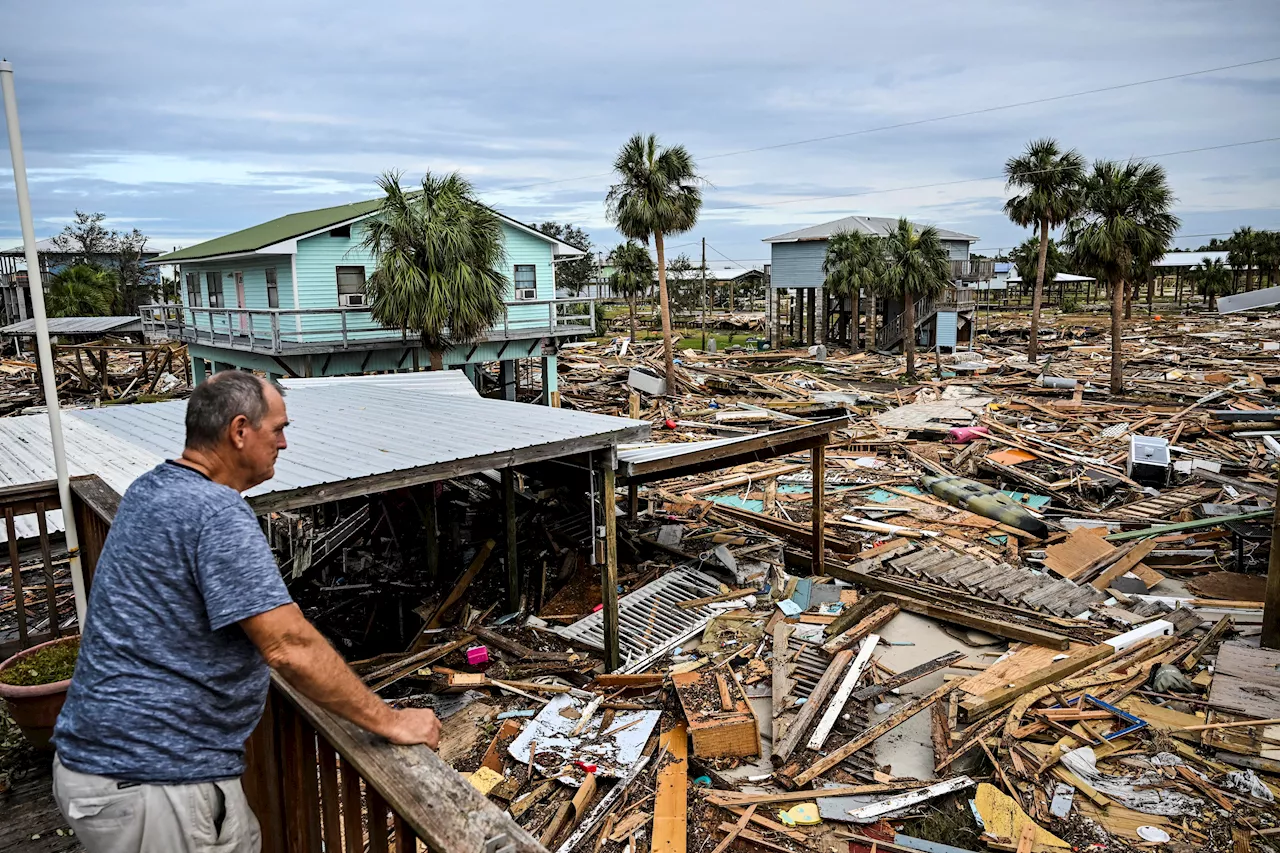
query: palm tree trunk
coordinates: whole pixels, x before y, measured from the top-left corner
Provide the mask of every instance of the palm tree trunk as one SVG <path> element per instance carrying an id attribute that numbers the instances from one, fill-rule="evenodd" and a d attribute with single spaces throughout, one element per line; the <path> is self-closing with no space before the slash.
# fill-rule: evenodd
<path id="1" fill-rule="evenodd" d="M 443 351 L 437 348 L 433 348 L 429 350 L 429 357 L 430 369 L 434 371 L 444 370 L 443 359 Z"/>
<path id="2" fill-rule="evenodd" d="M 1118 395 L 1122 394 L 1124 389 L 1123 378 L 1122 345 L 1122 316 L 1125 309 L 1126 300 L 1125 295 L 1129 288 L 1126 282 L 1122 279 L 1112 280 L 1112 291 L 1113 301 L 1111 321 L 1111 356 L 1110 389 L 1111 394 Z"/>
<path id="3" fill-rule="evenodd" d="M 672 329 L 665 261 L 665 252 L 662 231 L 655 231 L 654 238 L 657 257 L 660 310 L 664 344 L 664 363 L 667 395 L 675 391 L 675 380 Z"/>
<path id="4" fill-rule="evenodd" d="M 636 310 L 636 295 L 634 290 L 628 295 L 630 322 L 630 341 L 633 346 L 636 343 L 637 335 Z"/>
<path id="5" fill-rule="evenodd" d="M 903 347 L 906 358 L 906 377 L 909 382 L 914 382 L 916 378 L 915 367 L 916 347 L 914 294 L 910 292 L 905 292 L 904 299 Z"/>
<path id="6" fill-rule="evenodd" d="M 1049 225 L 1048 218 L 1041 218 L 1041 225 L 1036 277 L 1033 293 L 1030 329 L 1027 354 L 1029 362 L 1033 365 L 1037 364 L 1038 354 L 1040 315 L 1042 309 L 1044 281 L 1046 268 Z"/>
<path id="7" fill-rule="evenodd" d="M 876 347 L 876 340 L 877 308 L 875 292 L 869 288 L 868 290 L 865 347 L 866 352 L 874 351 Z"/>

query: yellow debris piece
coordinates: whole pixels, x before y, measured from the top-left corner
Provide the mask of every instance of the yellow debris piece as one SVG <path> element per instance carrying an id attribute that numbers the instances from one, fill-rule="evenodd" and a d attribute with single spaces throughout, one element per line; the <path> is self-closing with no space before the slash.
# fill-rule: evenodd
<path id="1" fill-rule="evenodd" d="M 1038 850 L 1047 847 L 1067 848 L 1071 845 L 1036 824 L 1032 820 L 1014 800 L 989 783 L 979 783 L 975 798 L 977 811 L 983 822 L 986 834 L 1015 843 L 1020 838 L 1024 826 L 1029 823 L 1037 826 L 1033 849 Z"/>
<path id="2" fill-rule="evenodd" d="M 482 766 L 469 776 L 469 782 L 482 794 L 486 795 L 495 787 L 503 781 L 503 775 L 488 767 Z"/>
<path id="3" fill-rule="evenodd" d="M 805 802 L 793 806 L 780 814 L 783 822 L 786 826 L 806 825 L 816 825 L 822 822 L 816 802 Z"/>

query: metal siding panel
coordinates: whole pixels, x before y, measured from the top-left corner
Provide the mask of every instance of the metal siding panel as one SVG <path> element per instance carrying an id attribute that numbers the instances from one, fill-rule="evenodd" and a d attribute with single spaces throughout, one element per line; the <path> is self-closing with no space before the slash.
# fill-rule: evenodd
<path id="1" fill-rule="evenodd" d="M 772 273 L 771 279 L 772 287 L 799 287 L 808 288 L 819 287 L 824 284 L 825 278 L 822 267 L 826 252 L 827 240 L 791 243 L 776 243 L 771 245 Z"/>
<path id="2" fill-rule="evenodd" d="M 939 311 L 936 316 L 936 336 L 937 346 L 952 349 L 956 348 L 957 338 L 957 312 Z"/>

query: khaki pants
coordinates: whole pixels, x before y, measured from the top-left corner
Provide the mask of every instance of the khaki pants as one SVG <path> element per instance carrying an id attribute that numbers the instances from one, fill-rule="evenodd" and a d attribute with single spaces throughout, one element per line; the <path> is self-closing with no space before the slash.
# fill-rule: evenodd
<path id="1" fill-rule="evenodd" d="M 260 829 L 238 779 L 198 784 L 161 785 L 141 784 L 121 787 L 115 779 L 77 772 L 63 766 L 55 755 L 52 791 L 62 813 L 88 853 L 259 853 L 261 846 Z"/>

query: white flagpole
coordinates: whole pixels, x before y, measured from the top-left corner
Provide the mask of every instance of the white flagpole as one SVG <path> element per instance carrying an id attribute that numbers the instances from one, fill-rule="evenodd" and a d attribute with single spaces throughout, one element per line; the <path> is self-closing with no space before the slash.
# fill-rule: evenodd
<path id="1" fill-rule="evenodd" d="M 0 60 L 0 82 L 12 159 L 21 228 L 25 249 L 29 285 L 34 317 L 39 364 L 49 421 L 60 504 L 63 516 L 77 616 L 80 628 L 84 629 L 87 605 L 78 544 L 78 538 L 72 505 L 51 346 L 23 152 L 18 117 L 12 67 L 8 60 Z M 57 621 L 57 613 L 50 613 L 51 624 Z"/>

